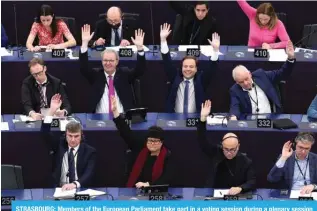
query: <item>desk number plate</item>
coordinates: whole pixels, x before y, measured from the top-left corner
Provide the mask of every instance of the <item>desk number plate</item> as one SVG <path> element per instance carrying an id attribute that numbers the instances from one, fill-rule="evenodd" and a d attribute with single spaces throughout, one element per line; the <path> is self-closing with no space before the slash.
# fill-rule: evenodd
<path id="1" fill-rule="evenodd" d="M 52 58 L 65 58 L 65 49 L 52 49 Z"/>

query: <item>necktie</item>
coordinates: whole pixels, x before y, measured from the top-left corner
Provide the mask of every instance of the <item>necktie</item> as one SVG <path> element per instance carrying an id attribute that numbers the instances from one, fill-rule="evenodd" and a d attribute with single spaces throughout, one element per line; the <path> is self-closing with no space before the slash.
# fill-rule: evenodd
<path id="1" fill-rule="evenodd" d="M 108 78 L 109 78 L 108 87 L 108 94 L 109 110 L 109 114 L 113 113 L 112 112 L 111 103 L 111 96 L 115 96 L 115 94 L 113 82 L 113 77 L 109 75 Z"/>
<path id="2" fill-rule="evenodd" d="M 120 44 L 120 37 L 119 36 L 118 29 L 113 29 L 115 34 L 115 46 L 119 46 Z"/>
<path id="3" fill-rule="evenodd" d="M 189 85 L 190 81 L 186 80 L 185 81 L 184 99 L 184 105 L 183 109 L 184 107 L 183 113 L 187 114 L 188 112 L 188 99 Z"/>
<path id="4" fill-rule="evenodd" d="M 68 170 L 69 183 L 71 183 L 75 181 L 75 168 L 74 153 L 73 155 L 74 148 L 71 148 L 68 154 L 68 158 L 69 172 Z"/>
<path id="5" fill-rule="evenodd" d="M 44 87 L 46 87 L 47 83 L 43 83 L 45 84 L 38 84 L 37 86 L 40 93 L 40 108 L 47 108 L 47 102 L 45 98 L 44 91 Z"/>

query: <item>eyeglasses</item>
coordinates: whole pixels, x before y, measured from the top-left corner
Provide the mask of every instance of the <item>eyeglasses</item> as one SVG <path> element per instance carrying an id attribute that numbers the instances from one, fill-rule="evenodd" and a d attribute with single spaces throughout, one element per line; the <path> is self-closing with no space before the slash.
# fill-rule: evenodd
<path id="1" fill-rule="evenodd" d="M 161 140 L 157 139 L 148 139 L 147 142 L 148 144 L 152 144 L 152 145 L 161 143 Z"/>
<path id="2" fill-rule="evenodd" d="M 310 151 L 311 148 L 306 148 L 299 146 L 297 146 L 296 149 L 298 151 Z"/>
<path id="3" fill-rule="evenodd" d="M 103 60 L 103 62 L 108 63 L 113 63 L 117 60 Z"/>
<path id="4" fill-rule="evenodd" d="M 223 151 L 226 153 L 234 153 L 238 150 L 238 146 L 234 148 L 228 149 L 229 148 L 225 148 L 222 146 Z"/>
<path id="5" fill-rule="evenodd" d="M 30 74 L 34 77 L 37 77 L 41 75 L 42 75 L 43 71 L 44 73 L 44 68 L 43 70 L 36 73 L 32 73 Z"/>

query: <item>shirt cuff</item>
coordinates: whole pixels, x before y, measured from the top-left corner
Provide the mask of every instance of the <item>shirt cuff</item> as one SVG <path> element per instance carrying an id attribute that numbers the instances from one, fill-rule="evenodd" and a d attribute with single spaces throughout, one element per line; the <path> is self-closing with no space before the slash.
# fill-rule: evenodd
<path id="1" fill-rule="evenodd" d="M 283 168 L 285 164 L 286 161 L 281 158 L 276 162 L 276 167 L 279 168 Z"/>
<path id="2" fill-rule="evenodd" d="M 168 41 L 162 41 L 161 44 L 161 53 L 163 54 L 167 54 L 169 52 L 169 48 L 167 42 Z"/>
<path id="3" fill-rule="evenodd" d="M 287 59 L 288 62 L 293 63 L 295 62 L 295 58 L 293 59 L 289 60 L 291 59 Z"/>
<path id="4" fill-rule="evenodd" d="M 88 49 L 87 47 L 82 47 L 80 48 L 81 52 L 82 53 L 86 53 Z"/>
<path id="5" fill-rule="evenodd" d="M 76 187 L 79 188 L 81 187 L 80 183 L 78 181 L 74 181 L 75 184 L 76 182 Z"/>
<path id="6" fill-rule="evenodd" d="M 143 51 L 137 53 L 139 54 L 137 55 L 144 56 L 145 52 Z"/>
<path id="7" fill-rule="evenodd" d="M 214 50 L 210 58 L 211 61 L 217 61 L 219 57 L 219 51 L 215 52 Z"/>

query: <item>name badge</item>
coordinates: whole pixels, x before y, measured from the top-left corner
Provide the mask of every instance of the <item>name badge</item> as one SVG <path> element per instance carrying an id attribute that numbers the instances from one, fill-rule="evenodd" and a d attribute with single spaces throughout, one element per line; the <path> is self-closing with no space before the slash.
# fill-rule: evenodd
<path id="1" fill-rule="evenodd" d="M 269 56 L 268 51 L 267 49 L 255 49 L 254 52 L 254 57 L 257 58 L 268 58 L 268 54 Z"/>
<path id="2" fill-rule="evenodd" d="M 65 58 L 66 53 L 65 55 L 65 49 L 52 49 L 52 58 Z"/>
<path id="3" fill-rule="evenodd" d="M 199 57 L 200 55 L 200 50 L 198 49 L 188 48 L 186 52 L 186 55 L 189 56 Z"/>
<path id="4" fill-rule="evenodd" d="M 132 49 L 128 48 L 120 48 L 119 51 L 119 56 L 122 57 L 132 57 L 133 55 L 133 53 Z"/>

